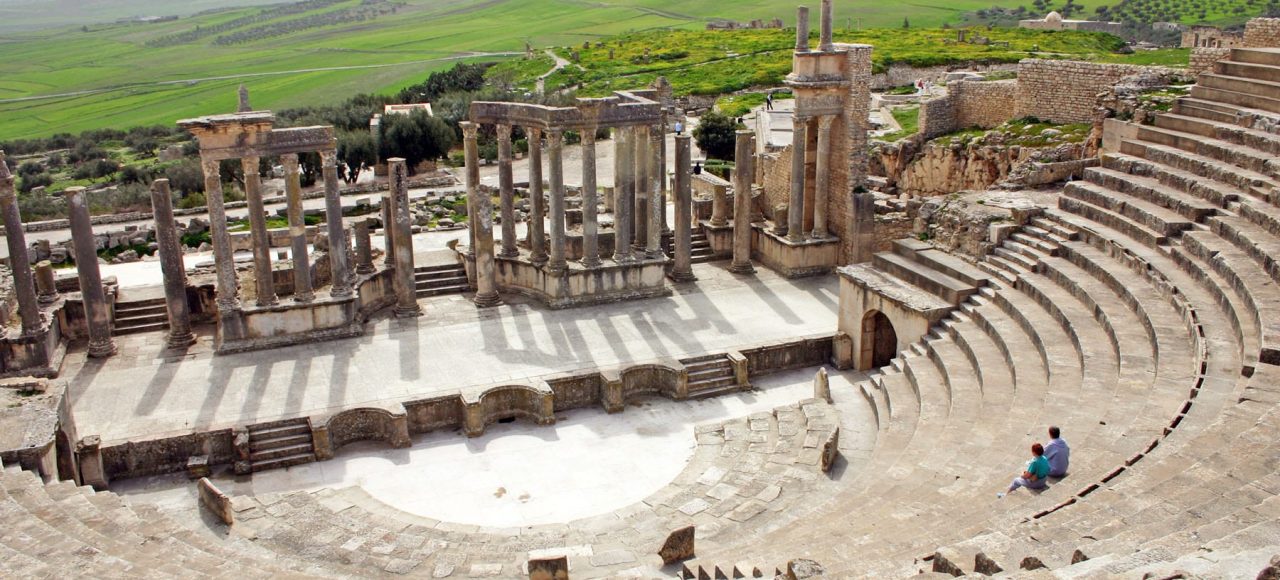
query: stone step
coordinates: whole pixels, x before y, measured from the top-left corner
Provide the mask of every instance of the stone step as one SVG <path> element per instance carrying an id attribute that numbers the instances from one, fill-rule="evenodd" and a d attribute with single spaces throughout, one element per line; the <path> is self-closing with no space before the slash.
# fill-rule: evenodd
<path id="1" fill-rule="evenodd" d="M 1023 231 L 1028 233 L 1019 232 L 1012 235 L 1010 239 L 1025 247 L 1035 250 L 1039 255 L 1050 256 L 1056 256 L 1059 249 L 1058 243 L 1047 236 L 1052 235 L 1047 231 L 1024 227 Z M 1037 237 L 1032 234 L 1043 232 L 1045 237 Z"/>
<path id="2" fill-rule="evenodd" d="M 155 308 L 164 309 L 166 305 L 166 298 L 151 298 L 142 300 L 120 301 L 116 302 L 115 307 L 118 310 L 130 310 L 153 309 Z"/>
<path id="3" fill-rule="evenodd" d="M 419 279 L 415 280 L 417 289 L 427 289 L 456 286 L 462 284 L 466 284 L 468 279 L 465 275 L 455 276 L 444 276 L 426 279 Z"/>
<path id="4" fill-rule="evenodd" d="M 689 399 L 694 400 L 698 400 L 716 397 L 741 391 L 742 389 L 733 378 L 729 378 L 696 385 L 691 384 L 689 390 Z"/>
<path id="5" fill-rule="evenodd" d="M 1238 114 L 1245 108 L 1188 97 L 1180 97 L 1175 102 L 1172 111 L 1178 114 L 1222 123 L 1235 124 L 1239 119 Z"/>
<path id="6" fill-rule="evenodd" d="M 167 319 L 160 322 L 137 324 L 122 327 L 118 326 L 113 328 L 113 335 L 118 336 L 144 333 L 151 332 L 161 332 L 169 330 L 169 324 Z"/>
<path id="7" fill-rule="evenodd" d="M 1194 222 L 1176 212 L 1154 203 L 1109 188 L 1101 184 L 1083 181 L 1069 183 L 1064 189 L 1063 195 L 1104 209 L 1111 213 L 1122 216 L 1164 237 L 1175 236 L 1194 227 Z"/>
<path id="8" fill-rule="evenodd" d="M 1198 84 L 1192 88 L 1190 95 L 1197 99 L 1220 102 L 1245 107 L 1260 109 L 1272 114 L 1280 113 L 1280 99 L 1275 99 L 1244 92 L 1235 91 L 1204 84 Z"/>
<path id="9" fill-rule="evenodd" d="M 1241 217 L 1226 215 L 1212 218 L 1209 225 L 1212 231 L 1247 253 L 1257 262 L 1259 266 L 1275 280 L 1280 281 L 1280 265 L 1275 261 L 1280 254 L 1280 240 L 1269 230 Z"/>
<path id="10" fill-rule="evenodd" d="M 1205 178 L 1197 174 L 1154 162 L 1138 157 L 1122 154 L 1104 154 L 1101 167 L 1115 172 L 1145 178 L 1203 201 L 1209 207 L 1226 207 L 1229 203 L 1244 198 L 1251 198 L 1252 193 L 1230 184 Z M 1148 182 L 1138 182 L 1147 185 L 1154 189 L 1155 184 Z"/>
<path id="11" fill-rule="evenodd" d="M 1270 176 L 1276 174 L 1269 162 L 1275 157 L 1272 153 L 1258 150 L 1248 146 L 1194 134 L 1149 125 L 1138 127 L 1138 140 L 1173 147 Z"/>
<path id="12" fill-rule="evenodd" d="M 1152 178 L 1118 171 L 1104 167 L 1093 167 L 1085 170 L 1085 179 L 1108 189 L 1175 212 L 1191 222 L 1202 223 L 1207 217 L 1217 214 L 1221 208 L 1192 195 L 1176 190 Z"/>
<path id="13" fill-rule="evenodd" d="M 1064 196 L 1059 199 L 1059 208 L 1088 220 L 1100 223 L 1121 232 L 1150 246 L 1167 245 L 1168 237 L 1126 217 L 1093 204 L 1071 197 Z"/>
<path id="14" fill-rule="evenodd" d="M 710 369 L 731 370 L 732 365 L 729 359 L 723 354 L 716 354 L 696 358 L 684 359 L 680 361 L 690 374 Z"/>
<path id="15" fill-rule="evenodd" d="M 302 433 L 287 434 L 274 437 L 260 438 L 251 438 L 250 445 L 250 450 L 255 452 L 260 451 L 264 451 L 295 446 L 301 444 L 305 444 L 310 445 L 312 441 L 312 436 L 310 432 Z"/>
<path id="16" fill-rule="evenodd" d="M 688 373 L 689 384 L 706 380 L 714 380 L 727 377 L 734 378 L 734 372 L 732 368 L 726 365 L 725 367 L 711 367 L 690 371 Z"/>
<path id="17" fill-rule="evenodd" d="M 993 257 L 1002 260 L 1004 263 L 994 260 L 991 261 L 1009 270 L 1020 274 L 1032 271 L 1036 268 L 1038 261 L 1035 257 L 1030 256 L 1014 247 L 1029 250 L 1026 246 L 1006 244 L 993 250 Z M 1008 268 L 1008 266 L 1013 266 L 1016 268 Z"/>
<path id="18" fill-rule="evenodd" d="M 315 453 L 307 452 L 279 457 L 275 457 L 251 462 L 251 470 L 255 472 L 284 468 L 309 463 L 316 461 Z"/>
<path id="19" fill-rule="evenodd" d="M 429 289 L 421 289 L 416 291 L 415 296 L 418 299 L 449 294 L 457 294 L 467 292 L 471 290 L 469 284 L 459 284 L 457 285 L 431 288 Z"/>
<path id="20" fill-rule="evenodd" d="M 1215 63 L 1213 69 L 1215 74 L 1266 81 L 1280 84 L 1280 66 L 1275 65 L 1228 60 L 1223 60 Z"/>
<path id="21" fill-rule="evenodd" d="M 415 274 L 431 273 L 436 272 L 445 272 L 465 269 L 460 264 L 444 264 L 443 265 L 419 266 L 415 268 Z"/>
<path id="22" fill-rule="evenodd" d="M 162 312 L 157 314 L 134 314 L 130 313 L 128 316 L 120 316 L 119 313 L 115 319 L 115 327 L 118 329 L 125 329 L 136 326 L 151 325 L 157 323 L 164 323 L 166 326 L 168 319 L 167 312 Z"/>
<path id="23" fill-rule="evenodd" d="M 414 281 L 420 284 L 432 281 L 454 279 L 460 277 L 465 278 L 466 274 L 465 269 L 459 268 L 452 268 L 452 269 L 432 271 L 428 272 L 415 272 Z"/>
<path id="24" fill-rule="evenodd" d="M 1189 134 L 1193 134 L 1237 144 L 1272 154 L 1280 153 L 1280 136 L 1263 131 L 1241 127 L 1233 122 L 1225 122 L 1174 113 L 1161 113 L 1155 117 L 1154 122 L 1156 127 Z"/>
<path id="25" fill-rule="evenodd" d="M 878 269 L 922 289 L 954 305 L 960 303 L 975 291 L 974 287 L 922 263 L 916 262 L 897 254 L 883 252 L 875 254 L 872 264 Z"/>
<path id="26" fill-rule="evenodd" d="M 273 447 L 260 450 L 255 450 L 250 453 L 250 461 L 256 467 L 263 464 L 267 461 L 289 457 L 307 455 L 313 455 L 313 449 L 312 444 L 309 440 L 305 442 L 284 446 Z"/>
<path id="27" fill-rule="evenodd" d="M 1258 267 L 1252 258 L 1225 240 L 1210 232 L 1191 232 L 1184 235 L 1183 246 L 1190 254 L 1211 265 L 1213 269 L 1231 283 L 1232 287 L 1243 297 L 1258 325 L 1260 349 L 1258 361 L 1267 364 L 1280 364 L 1280 291 L 1272 278 Z"/>
<path id="28" fill-rule="evenodd" d="M 306 420 L 289 420 L 275 423 L 260 425 L 252 425 L 248 427 L 251 441 L 298 434 L 310 434 L 311 428 Z"/>
<path id="29" fill-rule="evenodd" d="M 1280 102 L 1280 83 L 1273 82 L 1262 79 L 1229 75 L 1217 73 L 1203 73 L 1197 77 L 1197 86 L 1205 86 L 1217 89 L 1227 90 L 1255 96 L 1260 101 L 1272 100 Z"/>
<path id="30" fill-rule="evenodd" d="M 983 286 L 990 276 L 968 262 L 934 248 L 932 244 L 911 238 L 906 238 L 893 241 L 893 252 L 923 264 L 946 275 L 972 286 Z"/>
<path id="31" fill-rule="evenodd" d="M 1229 60 L 1233 62 L 1259 64 L 1271 66 L 1280 66 L 1280 54 L 1273 50 L 1253 48 L 1232 48 L 1230 54 Z"/>
<path id="32" fill-rule="evenodd" d="M 1066 227 L 1060 224 L 1044 218 L 1038 217 L 1032 220 L 1032 225 L 1050 232 L 1066 240 L 1070 241 L 1077 240 L 1079 236 L 1078 231 Z"/>

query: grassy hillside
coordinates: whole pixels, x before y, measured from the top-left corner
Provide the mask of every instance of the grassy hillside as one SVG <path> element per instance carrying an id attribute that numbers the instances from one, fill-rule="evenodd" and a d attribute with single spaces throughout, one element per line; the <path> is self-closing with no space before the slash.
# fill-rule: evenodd
<path id="1" fill-rule="evenodd" d="M 280 5 L 224 9 L 161 24 L 107 24 L 0 34 L 0 140 L 141 124 L 170 124 L 182 117 L 229 111 L 234 105 L 236 84 L 248 84 L 256 107 L 273 109 L 337 102 L 357 92 L 392 92 L 458 60 L 495 59 L 494 53 L 522 52 L 527 41 L 536 46 L 575 46 L 615 35 L 664 29 L 701 30 L 710 19 L 744 20 L 779 17 L 793 24 L 796 0 L 614 0 L 592 3 L 573 0 L 311 0 L 295 12 Z M 864 27 L 899 27 L 907 14 L 914 29 L 958 20 L 961 13 L 993 5 L 1011 7 L 1025 3 L 1020 0 L 916 0 L 908 4 L 876 0 L 838 0 L 835 14 L 842 29 L 847 22 Z M 154 0 L 82 1 L 58 0 L 47 14 L 79 14 L 110 6 L 109 17 L 156 11 L 165 5 Z M 695 84 L 720 71 L 713 67 L 672 79 Z M 31 4 L 36 0 L 0 0 L 0 17 Z M 777 62 L 772 53 L 755 57 L 773 79 Z M 222 5 L 230 0 L 198 0 L 173 9 Z M 775 33 L 766 50 L 784 41 L 785 33 Z M 1087 0 L 1078 3 L 1090 11 L 1105 1 Z"/>

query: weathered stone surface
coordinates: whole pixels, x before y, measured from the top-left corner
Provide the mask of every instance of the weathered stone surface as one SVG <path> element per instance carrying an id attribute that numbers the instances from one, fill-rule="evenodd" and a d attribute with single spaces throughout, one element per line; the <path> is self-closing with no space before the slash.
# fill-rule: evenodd
<path id="1" fill-rule="evenodd" d="M 658 555 L 662 558 L 664 565 L 669 565 L 695 556 L 695 527 L 691 525 L 676 530 L 671 533 L 658 551 Z"/>
<path id="2" fill-rule="evenodd" d="M 974 573 L 991 576 L 1003 572 L 1003 568 L 984 553 L 980 552 L 975 555 Z"/>

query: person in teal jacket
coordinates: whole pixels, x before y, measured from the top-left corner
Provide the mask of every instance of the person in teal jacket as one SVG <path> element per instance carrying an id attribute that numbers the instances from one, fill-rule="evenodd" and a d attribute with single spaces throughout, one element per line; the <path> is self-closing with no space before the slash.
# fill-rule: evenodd
<path id="1" fill-rule="evenodd" d="M 1032 445 L 1031 449 L 1033 456 L 1022 475 L 1014 479 L 1005 493 L 998 494 L 998 497 L 1002 497 L 1007 493 L 1012 492 L 1021 487 L 1025 487 L 1029 489 L 1044 489 L 1050 468 L 1049 461 L 1045 458 L 1043 446 L 1037 442 Z"/>

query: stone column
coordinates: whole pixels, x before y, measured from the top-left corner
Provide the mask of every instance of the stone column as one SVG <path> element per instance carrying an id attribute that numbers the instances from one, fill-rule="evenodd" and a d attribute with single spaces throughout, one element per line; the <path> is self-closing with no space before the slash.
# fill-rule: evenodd
<path id="1" fill-rule="evenodd" d="M 4 153 L 0 150 L 0 212 L 3 216 L 10 262 L 22 325 L 23 334 L 28 335 L 38 332 L 43 326 L 43 319 L 38 300 L 19 209 L 14 188 L 15 179 L 10 173 L 6 164 Z"/>
<path id="2" fill-rule="evenodd" d="M 752 230 L 751 221 L 751 205 L 753 173 L 752 157 L 754 152 L 752 142 L 753 132 L 740 129 L 736 134 L 734 185 L 735 189 L 734 208 L 733 256 L 730 271 L 737 274 L 753 274 L 755 270 L 750 261 Z"/>
<path id="3" fill-rule="evenodd" d="M 692 232 L 691 149 L 690 136 L 685 134 L 675 136 L 675 149 L 674 198 L 675 202 L 674 263 L 670 278 L 677 282 L 685 282 L 697 280 L 692 271 L 691 254 Z"/>
<path id="4" fill-rule="evenodd" d="M 170 185 L 168 179 L 158 179 L 152 183 L 151 197 L 158 254 L 162 271 L 169 325 L 167 344 L 169 348 L 183 348 L 195 342 L 195 337 L 191 330 L 190 309 L 187 297 L 185 269 L 181 245 L 174 218 Z"/>
<path id="5" fill-rule="evenodd" d="M 807 6 L 800 6 L 797 11 L 796 42 L 795 52 L 809 52 L 809 11 Z"/>
<path id="6" fill-rule="evenodd" d="M 834 49 L 832 34 L 832 29 L 833 25 L 832 18 L 832 0 L 822 0 L 821 8 L 820 37 L 820 43 L 819 50 L 823 52 L 828 52 Z"/>
<path id="7" fill-rule="evenodd" d="M 474 233 L 475 245 L 474 250 L 477 293 L 472 301 L 479 307 L 490 307 L 499 305 L 501 300 L 497 290 L 492 217 L 493 212 L 491 198 L 480 191 L 479 161 L 476 124 L 462 121 L 461 126 L 464 133 L 464 146 L 466 165 L 465 184 L 468 198 L 470 225 Z M 549 134 L 552 159 L 552 207 L 554 216 L 558 198 L 560 210 L 559 224 L 560 236 L 560 266 L 564 267 L 563 240 L 563 194 L 562 175 L 557 175 L 562 141 L 562 132 L 555 128 Z M 556 227 L 553 222 L 553 252 L 555 251 Z M 561 182 L 558 193 L 556 182 Z M 554 255 L 552 265 L 556 266 Z"/>
<path id="8" fill-rule="evenodd" d="M 393 242 L 396 247 L 393 284 L 397 301 L 394 310 L 395 317 L 401 318 L 421 316 L 422 311 L 417 301 L 414 257 L 412 249 L 411 221 L 407 181 L 407 168 L 405 158 L 392 158 L 387 160 L 389 178 L 390 206 L 393 222 L 391 226 Z"/>
<path id="9" fill-rule="evenodd" d="M 394 222 L 395 221 L 392 205 L 393 192 L 389 189 L 382 192 L 382 202 L 381 209 L 385 252 L 384 257 L 384 266 L 393 268 L 395 261 Z M 390 175 L 389 168 L 387 175 Z"/>
<path id="10" fill-rule="evenodd" d="M 667 172 L 668 158 L 666 146 L 666 132 L 668 124 L 668 115 L 664 112 L 662 116 L 662 122 L 657 128 L 656 138 L 652 138 L 657 149 L 658 159 L 656 174 L 660 184 L 659 204 L 662 208 L 661 217 L 661 228 L 664 233 L 670 233 L 671 229 L 667 219 L 666 207 L 669 199 L 669 185 L 667 179 Z"/>
<path id="11" fill-rule="evenodd" d="M 220 311 L 238 310 L 240 306 L 238 295 L 238 281 L 234 261 L 234 252 L 231 245 L 226 216 L 219 164 L 219 160 L 202 158 L 202 168 L 205 180 L 205 191 L 208 208 L 217 284 L 216 303 Z"/>
<path id="12" fill-rule="evenodd" d="M 633 212 L 634 231 L 633 249 L 637 252 L 644 252 L 648 236 L 649 207 L 648 200 L 650 189 L 650 160 L 649 131 L 647 127 L 640 126 L 633 129 L 632 151 L 634 183 L 633 192 L 634 201 Z"/>
<path id="13" fill-rule="evenodd" d="M 661 141 L 662 133 L 661 127 L 650 127 L 650 145 L 648 149 L 649 181 L 648 211 L 646 258 L 651 259 L 663 258 L 664 254 L 661 242 L 663 229 L 662 225 L 665 208 L 662 203 L 662 192 L 663 170 L 661 166 L 661 148 L 657 146 Z"/>
<path id="14" fill-rule="evenodd" d="M 42 305 L 47 305 L 56 302 L 58 298 L 58 292 L 56 286 L 56 277 L 51 262 L 44 260 L 36 264 L 35 269 L 35 273 L 38 296 L 38 302 Z"/>
<path id="15" fill-rule="evenodd" d="M 582 262 L 585 267 L 592 268 L 598 267 L 600 263 L 598 240 L 598 224 L 597 220 L 598 198 L 597 170 L 596 165 L 596 144 L 595 127 L 582 129 L 582 204 L 583 226 L 583 255 Z"/>
<path id="16" fill-rule="evenodd" d="M 531 253 L 531 262 L 537 265 L 541 265 L 547 262 L 548 258 L 545 245 L 545 223 L 546 203 L 543 191 L 542 154 L 542 147 L 541 143 L 542 133 L 541 128 L 531 127 L 526 129 L 529 151 L 529 188 L 531 201 L 530 206 L 530 217 L 528 225 L 528 234 Z"/>
<path id="17" fill-rule="evenodd" d="M 276 305 L 277 299 L 274 286 L 270 252 L 271 248 L 269 235 L 267 231 L 265 211 L 262 199 L 258 157 L 246 157 L 241 159 L 251 234 L 257 295 L 256 303 L 260 306 Z"/>
<path id="18" fill-rule="evenodd" d="M 722 188 L 716 187 L 712 199 L 712 213 L 710 221 L 710 225 L 714 227 L 723 227 L 729 224 L 729 216 L 731 212 L 727 191 L 723 191 Z"/>
<path id="19" fill-rule="evenodd" d="M 818 133 L 815 186 L 815 201 L 813 211 L 813 226 L 812 237 L 816 239 L 823 239 L 828 237 L 827 224 L 827 207 L 829 202 L 830 192 L 831 130 L 835 117 L 831 115 L 819 117 L 818 124 Z"/>
<path id="20" fill-rule="evenodd" d="M 633 140 L 634 130 L 630 127 L 620 127 L 615 130 L 615 210 L 614 218 L 615 240 L 614 261 L 625 262 L 631 259 L 632 232 L 634 201 L 634 171 Z"/>
<path id="21" fill-rule="evenodd" d="M 293 298 L 295 302 L 308 302 L 314 300 L 314 292 L 309 257 L 300 180 L 299 158 L 297 154 L 285 154 L 281 158 L 285 174 L 285 183 L 288 219 L 290 232 L 292 258 L 294 270 L 294 289 Z"/>
<path id="22" fill-rule="evenodd" d="M 808 118 L 797 114 L 793 118 L 793 133 L 791 175 L 791 187 L 789 199 L 787 237 L 789 241 L 796 242 L 804 241 L 803 225 L 803 205 L 805 190 L 805 162 L 807 139 Z"/>
<path id="23" fill-rule="evenodd" d="M 374 273 L 376 269 L 373 264 L 373 259 L 371 243 L 370 224 L 368 219 L 358 221 L 354 225 L 354 229 L 356 257 L 356 273 L 360 275 L 368 275 Z"/>
<path id="24" fill-rule="evenodd" d="M 332 298 L 344 298 L 353 295 L 352 283 L 353 276 L 348 263 L 349 246 L 343 221 L 339 184 L 336 171 L 336 150 L 321 151 L 326 207 L 326 216 L 330 251 L 329 255 L 331 267 L 332 283 L 331 294 Z"/>
<path id="25" fill-rule="evenodd" d="M 563 130 L 559 128 L 552 128 L 547 130 L 547 136 L 549 148 L 549 162 L 551 197 L 550 202 L 550 262 L 549 268 L 551 272 L 562 272 L 566 269 L 565 194 L 563 166 Z"/>
<path id="26" fill-rule="evenodd" d="M 502 239 L 502 244 L 499 256 L 506 257 L 517 257 L 519 253 L 517 243 L 512 165 L 513 160 L 511 134 L 513 129 L 510 125 L 500 124 L 496 126 L 498 146 L 500 204 Z"/>
<path id="27" fill-rule="evenodd" d="M 65 190 L 76 263 L 89 337 L 88 356 L 95 358 L 109 357 L 117 352 L 112 336 L 112 323 L 102 284 L 98 261 L 97 250 L 83 187 L 73 187 Z"/>

